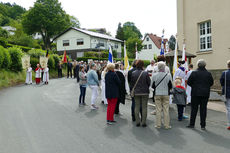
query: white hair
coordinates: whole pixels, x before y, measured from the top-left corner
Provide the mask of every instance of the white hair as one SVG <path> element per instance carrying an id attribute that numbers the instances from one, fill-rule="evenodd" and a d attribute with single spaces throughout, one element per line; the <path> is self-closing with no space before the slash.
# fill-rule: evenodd
<path id="1" fill-rule="evenodd" d="M 164 73 L 165 69 L 165 62 L 161 61 L 157 63 L 158 69 L 161 73 L 163 71 Z"/>
<path id="2" fill-rule="evenodd" d="M 198 69 L 199 68 L 204 68 L 206 65 L 206 63 L 204 59 L 199 59 L 197 62 Z"/>

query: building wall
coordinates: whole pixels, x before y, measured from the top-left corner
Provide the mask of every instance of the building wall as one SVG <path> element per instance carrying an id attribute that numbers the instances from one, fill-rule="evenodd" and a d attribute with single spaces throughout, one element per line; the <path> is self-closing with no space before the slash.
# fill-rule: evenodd
<path id="1" fill-rule="evenodd" d="M 229 8 L 230 4 L 230 0 L 219 0 L 221 1 L 215 0 L 177 0 L 177 27 L 179 48 L 182 49 L 183 37 L 185 38 L 186 46 L 186 50 L 191 53 L 196 55 L 197 57 L 191 61 L 195 64 L 198 59 L 205 59 L 207 63 L 207 69 L 212 70 L 226 69 L 226 61 L 230 59 L 230 19 L 229 21 L 230 15 L 230 10 Z M 200 52 L 199 41 L 200 37 L 199 36 L 199 23 L 204 22 L 210 20 L 211 22 L 212 46 L 212 50 L 205 52 Z"/>
<path id="2" fill-rule="evenodd" d="M 155 44 L 149 37 L 150 36 L 146 36 L 142 43 L 143 46 L 146 45 L 147 45 L 147 49 L 144 49 L 144 47 L 142 49 L 139 53 L 139 58 L 143 60 L 153 60 L 154 58 L 154 54 L 158 56 L 159 54 L 160 56 L 160 49 L 158 49 L 158 48 Z M 149 49 L 149 44 L 153 45 L 152 46 L 152 49 Z M 149 38 L 149 41 L 147 41 L 147 38 Z"/>

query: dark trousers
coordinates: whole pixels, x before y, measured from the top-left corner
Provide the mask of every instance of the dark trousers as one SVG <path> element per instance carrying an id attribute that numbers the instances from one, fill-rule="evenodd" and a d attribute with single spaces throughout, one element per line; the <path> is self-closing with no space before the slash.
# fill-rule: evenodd
<path id="1" fill-rule="evenodd" d="M 178 115 L 178 120 L 181 121 L 183 117 L 184 107 L 186 106 L 182 105 L 178 105 L 177 103 Z"/>
<path id="2" fill-rule="evenodd" d="M 79 71 L 76 71 L 77 82 L 81 81 L 80 80 L 79 75 Z"/>
<path id="3" fill-rule="evenodd" d="M 119 108 L 120 102 L 117 101 L 116 107 L 115 110 L 115 114 L 119 114 Z"/>
<path id="4" fill-rule="evenodd" d="M 81 85 L 80 85 L 80 90 L 79 103 L 80 105 L 81 103 L 84 104 L 85 102 L 86 87 Z"/>
<path id="5" fill-rule="evenodd" d="M 58 69 L 58 78 L 62 78 L 62 69 Z"/>
<path id="6" fill-rule="evenodd" d="M 135 100 L 132 96 L 131 112 L 133 122 L 134 121 L 136 120 L 135 117 Z M 142 118 L 142 106 L 140 106 L 140 112 Z"/>
<path id="7" fill-rule="evenodd" d="M 76 68 L 73 69 L 74 78 L 76 78 Z"/>
<path id="8" fill-rule="evenodd" d="M 71 79 L 72 77 L 72 70 L 71 69 L 67 69 L 67 78 L 69 78 L 69 72 L 70 74 Z"/>
<path id="9" fill-rule="evenodd" d="M 200 97 L 192 96 L 191 99 L 191 110 L 190 125 L 193 126 L 195 125 L 196 116 L 198 111 L 198 107 L 200 106 L 200 123 L 201 127 L 205 127 L 206 126 L 206 122 L 207 110 L 208 97 Z"/>

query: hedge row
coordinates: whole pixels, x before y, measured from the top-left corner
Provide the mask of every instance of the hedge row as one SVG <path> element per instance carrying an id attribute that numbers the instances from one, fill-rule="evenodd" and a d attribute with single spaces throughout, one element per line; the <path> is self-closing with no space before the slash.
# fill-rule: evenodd
<path id="1" fill-rule="evenodd" d="M 106 61 L 108 60 L 108 56 L 107 58 L 103 58 L 91 57 L 80 57 L 75 60 L 80 61 L 88 62 L 88 59 L 96 60 L 101 61 L 107 60 Z M 147 67 L 150 63 L 150 61 L 148 60 L 143 60 L 144 62 L 144 66 Z M 122 58 L 115 58 L 112 60 L 119 61 L 124 61 L 124 59 Z M 132 63 L 135 59 L 129 59 L 129 63 L 131 66 Z"/>
<path id="2" fill-rule="evenodd" d="M 22 55 L 22 50 L 18 48 L 14 47 L 11 47 L 7 49 L 1 46 L 0 47 L 0 69 L 4 69 L 13 71 L 17 72 L 22 70 L 22 63 L 21 59 Z"/>

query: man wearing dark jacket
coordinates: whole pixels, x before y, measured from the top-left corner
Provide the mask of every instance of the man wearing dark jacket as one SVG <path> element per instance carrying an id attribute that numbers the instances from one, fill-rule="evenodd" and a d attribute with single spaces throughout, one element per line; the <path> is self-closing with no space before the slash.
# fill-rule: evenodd
<path id="1" fill-rule="evenodd" d="M 206 66 L 206 62 L 202 59 L 199 59 L 197 63 L 198 68 L 197 70 L 192 72 L 188 80 L 187 84 L 192 87 L 191 96 L 191 109 L 190 124 L 186 127 L 190 128 L 194 128 L 195 124 L 196 117 L 199 105 L 200 105 L 200 121 L 201 129 L 205 131 L 206 121 L 207 109 L 207 105 L 210 93 L 210 88 L 213 84 L 213 78 L 210 72 L 207 71 L 205 67 Z"/>
<path id="2" fill-rule="evenodd" d="M 72 79 L 72 67 L 73 67 L 71 62 L 69 61 L 68 60 L 67 67 L 67 78 L 69 78 L 69 72 L 71 77 Z"/>

